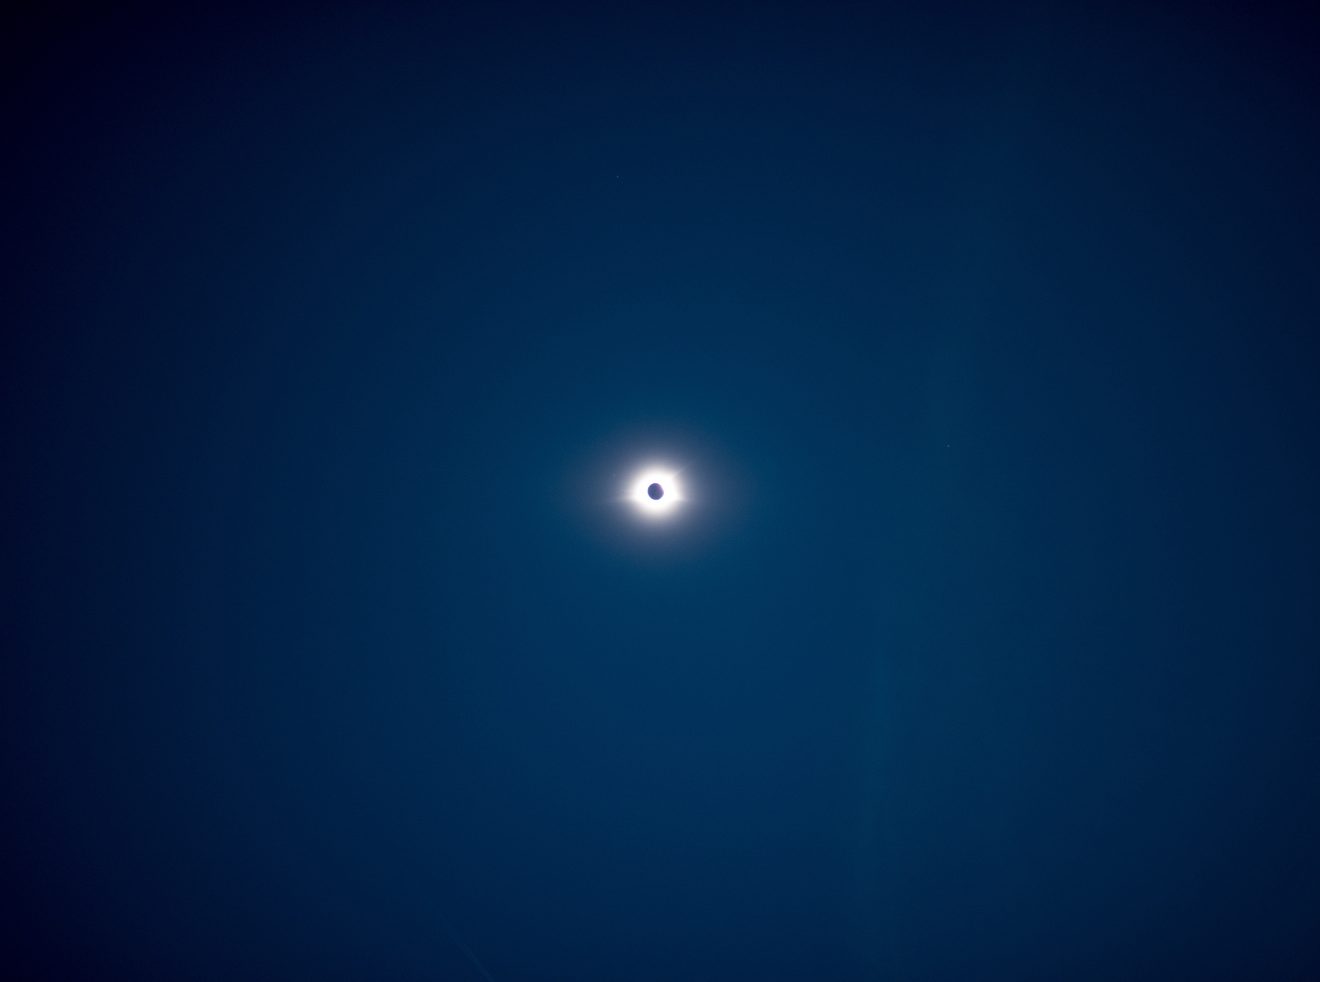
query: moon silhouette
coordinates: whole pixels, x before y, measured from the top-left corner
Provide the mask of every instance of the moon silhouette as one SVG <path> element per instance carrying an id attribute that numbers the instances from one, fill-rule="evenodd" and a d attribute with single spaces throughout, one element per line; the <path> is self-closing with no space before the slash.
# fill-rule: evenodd
<path id="1" fill-rule="evenodd" d="M 647 493 L 652 500 L 660 500 L 664 494 L 664 488 L 658 483 L 651 483 L 647 489 Z"/>

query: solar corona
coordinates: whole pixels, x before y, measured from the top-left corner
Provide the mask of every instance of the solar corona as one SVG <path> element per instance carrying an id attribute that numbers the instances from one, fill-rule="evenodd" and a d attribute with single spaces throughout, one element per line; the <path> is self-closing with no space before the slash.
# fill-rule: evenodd
<path id="1" fill-rule="evenodd" d="M 677 513 L 685 499 L 677 474 L 674 470 L 658 465 L 651 465 L 639 470 L 630 480 L 625 497 L 633 506 L 638 515 L 648 520 L 670 519 Z"/>

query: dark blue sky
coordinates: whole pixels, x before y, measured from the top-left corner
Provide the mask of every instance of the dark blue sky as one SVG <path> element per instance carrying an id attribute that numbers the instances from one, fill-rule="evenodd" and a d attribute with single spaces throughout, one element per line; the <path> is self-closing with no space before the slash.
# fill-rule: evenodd
<path id="1" fill-rule="evenodd" d="M 1320 469 L 1320 154 L 1315 23 L 1296 16 L 1132 4 L 1130 10 L 758 4 L 689 10 L 492 5 L 286 14 L 26 14 L 10 24 L 5 75 L 3 668 L 5 976 L 30 979 L 818 980 L 1313 978 L 1320 974 Z M 671 524 L 641 528 L 613 497 L 637 466 L 657 457 L 683 462 L 692 498 Z"/>

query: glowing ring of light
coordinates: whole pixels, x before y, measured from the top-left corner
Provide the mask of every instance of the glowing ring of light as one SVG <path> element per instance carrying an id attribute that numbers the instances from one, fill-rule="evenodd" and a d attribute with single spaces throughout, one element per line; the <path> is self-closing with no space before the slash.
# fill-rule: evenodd
<path id="1" fill-rule="evenodd" d="M 657 519 L 671 516 L 684 499 L 681 486 L 676 472 L 662 467 L 647 467 L 632 478 L 625 496 L 634 506 L 640 514 L 649 519 Z M 648 488 L 652 483 L 659 483 L 663 489 L 663 495 L 659 500 L 649 497 Z"/>

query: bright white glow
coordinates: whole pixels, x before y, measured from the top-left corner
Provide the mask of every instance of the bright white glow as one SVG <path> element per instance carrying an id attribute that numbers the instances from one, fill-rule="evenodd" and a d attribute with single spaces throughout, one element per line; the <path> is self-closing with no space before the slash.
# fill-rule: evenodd
<path id="1" fill-rule="evenodd" d="M 649 466 L 632 477 L 625 496 L 633 505 L 640 514 L 649 519 L 657 519 L 671 517 L 684 500 L 681 486 L 676 471 L 660 466 Z M 663 496 L 658 500 L 650 497 L 648 490 L 653 483 L 659 484 L 663 490 Z"/>

